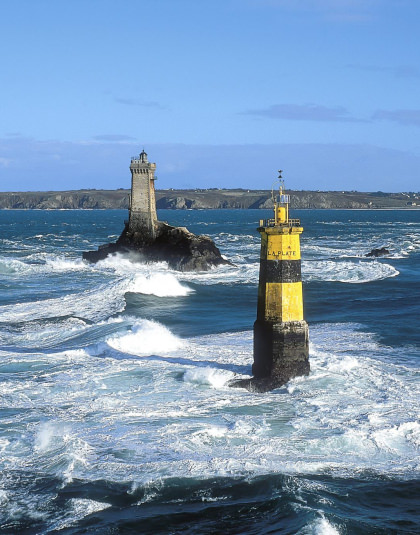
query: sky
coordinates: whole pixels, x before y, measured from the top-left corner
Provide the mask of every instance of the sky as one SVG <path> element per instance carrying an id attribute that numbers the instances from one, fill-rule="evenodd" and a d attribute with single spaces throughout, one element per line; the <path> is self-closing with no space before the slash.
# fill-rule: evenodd
<path id="1" fill-rule="evenodd" d="M 281 167 L 287 188 L 301 190 L 420 191 L 420 0 L 47 0 L 0 0 L 0 191 L 38 191 L 88 188 L 109 189 L 130 187 L 130 159 L 144 148 L 157 167 L 157 188 L 229 188 L 270 189 Z"/>

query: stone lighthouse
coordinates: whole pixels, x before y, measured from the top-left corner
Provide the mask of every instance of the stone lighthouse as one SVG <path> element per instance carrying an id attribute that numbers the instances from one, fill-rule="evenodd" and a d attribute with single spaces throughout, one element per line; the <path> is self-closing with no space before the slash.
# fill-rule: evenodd
<path id="1" fill-rule="evenodd" d="M 157 164 L 149 162 L 145 151 L 143 150 L 138 157 L 134 156 L 131 160 L 130 169 L 132 177 L 131 182 L 131 192 L 129 210 L 128 232 L 140 237 L 140 241 L 145 244 L 153 242 L 156 238 L 157 224 L 157 219 L 154 182 L 156 178 L 154 175 Z"/>
<path id="2" fill-rule="evenodd" d="M 157 219 L 154 183 L 156 164 L 149 162 L 144 149 L 139 155 L 131 158 L 130 170 L 132 175 L 131 192 L 129 203 L 129 219 L 125 223 L 124 229 L 116 242 L 100 245 L 97 251 L 89 251 L 83 252 L 83 258 L 90 262 L 95 263 L 104 259 L 109 255 L 117 253 L 123 254 L 130 253 L 130 260 L 144 263 L 157 262 L 166 262 L 169 268 L 181 271 L 206 271 L 220 265 L 232 265 L 229 261 L 223 257 L 220 251 L 212 240 L 207 236 L 197 236 L 184 227 L 175 227 Z"/>

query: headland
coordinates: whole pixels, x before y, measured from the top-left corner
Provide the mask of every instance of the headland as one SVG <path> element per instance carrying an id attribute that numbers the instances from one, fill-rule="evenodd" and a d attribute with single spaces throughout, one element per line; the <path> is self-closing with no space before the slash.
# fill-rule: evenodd
<path id="1" fill-rule="evenodd" d="M 72 191 L 20 192 L 8 192 L 0 193 L 0 209 L 129 209 L 129 189 L 106 190 L 85 189 Z M 156 190 L 156 209 L 272 209 L 272 195 L 270 190 L 224 189 L 212 188 L 208 189 L 176 189 Z M 291 208 L 296 209 L 420 209 L 420 193 L 395 193 L 344 191 L 299 191 L 289 190 L 292 196 Z"/>

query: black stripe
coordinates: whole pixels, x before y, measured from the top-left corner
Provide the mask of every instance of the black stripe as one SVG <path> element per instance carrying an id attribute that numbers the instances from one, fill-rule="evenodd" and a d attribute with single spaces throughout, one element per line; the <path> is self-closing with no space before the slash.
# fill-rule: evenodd
<path id="1" fill-rule="evenodd" d="M 301 282 L 301 260 L 274 260 L 260 259 L 260 283 L 282 283 L 280 282 L 288 283 Z"/>

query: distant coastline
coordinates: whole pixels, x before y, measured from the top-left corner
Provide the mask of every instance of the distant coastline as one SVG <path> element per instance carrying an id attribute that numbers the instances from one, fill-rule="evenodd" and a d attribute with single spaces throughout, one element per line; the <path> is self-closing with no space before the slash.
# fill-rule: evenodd
<path id="1" fill-rule="evenodd" d="M 85 190 L 33 192 L 0 192 L 0 209 L 39 209 L 43 210 L 66 209 L 128 209 L 129 189 L 105 190 L 87 189 Z M 272 207 L 271 190 L 218 189 L 173 189 L 156 191 L 157 209 L 266 209 Z M 416 210 L 420 208 L 420 193 L 395 193 L 344 191 L 289 191 L 291 195 L 291 207 L 297 209 L 411 209 Z"/>

